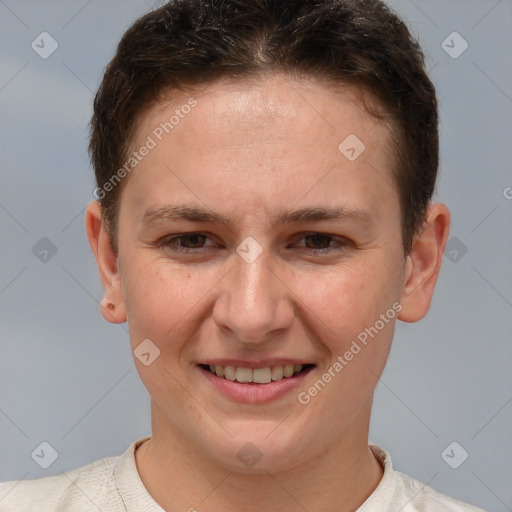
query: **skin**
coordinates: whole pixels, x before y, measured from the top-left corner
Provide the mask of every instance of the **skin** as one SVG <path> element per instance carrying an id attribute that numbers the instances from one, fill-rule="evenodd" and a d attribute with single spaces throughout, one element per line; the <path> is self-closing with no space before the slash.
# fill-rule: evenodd
<path id="1" fill-rule="evenodd" d="M 389 128 L 367 114 L 353 89 L 334 92 L 316 82 L 273 75 L 242 83 L 217 82 L 193 94 L 198 104 L 137 166 L 123 184 L 119 215 L 119 254 L 114 254 L 96 200 L 86 210 L 86 230 L 105 290 L 101 311 L 109 322 L 128 322 L 132 351 L 148 337 L 160 350 L 160 355 L 149 367 L 134 358 L 141 378 L 152 398 L 152 437 L 136 451 L 136 463 L 142 481 L 155 500 L 166 510 L 233 511 L 354 511 L 376 488 L 384 471 L 367 445 L 373 393 L 388 357 L 396 319 L 388 323 L 306 406 L 298 402 L 296 395 L 312 386 L 363 331 L 396 303 L 402 304 L 399 320 L 415 323 L 428 312 L 451 220 L 447 207 L 432 203 L 423 229 L 416 235 L 411 253 L 404 256 L 400 225 L 401 215 L 397 191 L 391 174 L 392 156 Z M 221 395 L 198 370 L 197 363 L 208 358 L 233 358 L 255 362 L 271 358 L 292 358 L 316 365 L 297 389 L 276 400 L 261 404 L 241 404 Z M 149 225 L 142 222 L 145 213 L 172 203 L 186 203 L 226 216 L 230 224 L 167 220 Z M 176 94 L 167 101 L 152 106 L 140 117 L 132 147 L 139 148 L 156 127 L 189 99 L 191 94 Z M 304 207 L 337 207 L 364 212 L 366 216 L 275 225 L 276 214 Z M 154 243 L 163 237 L 191 232 L 205 234 L 208 238 L 176 241 L 192 252 L 184 253 Z M 352 133 L 365 143 L 366 150 L 352 163 L 337 148 Z M 235 250 L 247 236 L 257 240 L 263 253 L 249 264 Z M 236 453 L 250 441 L 263 455 L 253 468 L 242 464 Z M 308 234 L 329 234 L 332 239 L 312 239 Z M 319 254 L 312 250 L 328 246 L 331 251 Z"/>

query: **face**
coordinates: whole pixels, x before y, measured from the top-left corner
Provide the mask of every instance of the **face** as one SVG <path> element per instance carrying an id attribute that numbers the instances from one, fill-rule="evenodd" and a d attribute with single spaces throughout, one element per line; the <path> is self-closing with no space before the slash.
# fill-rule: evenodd
<path id="1" fill-rule="evenodd" d="M 134 352 L 145 339 L 145 364 L 134 358 L 140 375 L 152 398 L 153 420 L 166 432 L 221 464 L 235 469 L 243 466 L 236 454 L 250 441 L 264 455 L 266 469 L 281 470 L 312 459 L 349 440 L 366 439 L 373 391 L 387 359 L 406 278 L 398 195 L 391 174 L 391 152 L 388 128 L 367 114 L 353 91 L 333 92 L 317 83 L 274 76 L 250 83 L 216 83 L 196 94 L 181 94 L 146 111 L 137 127 L 132 148 L 150 147 L 124 182 L 120 205 L 118 273 Z"/>

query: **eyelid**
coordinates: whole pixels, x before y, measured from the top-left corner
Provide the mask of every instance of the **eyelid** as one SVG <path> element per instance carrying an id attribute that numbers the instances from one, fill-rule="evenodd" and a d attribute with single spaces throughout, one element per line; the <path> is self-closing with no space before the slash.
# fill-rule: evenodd
<path id="1" fill-rule="evenodd" d="M 171 243 L 183 238 L 195 236 L 204 236 L 207 240 L 214 241 L 209 234 L 201 232 L 187 232 L 185 233 L 167 235 L 158 239 L 154 245 L 160 247 L 166 247 Z M 182 247 L 176 252 L 198 252 L 202 249 L 209 248 L 211 246 L 192 249 Z"/>

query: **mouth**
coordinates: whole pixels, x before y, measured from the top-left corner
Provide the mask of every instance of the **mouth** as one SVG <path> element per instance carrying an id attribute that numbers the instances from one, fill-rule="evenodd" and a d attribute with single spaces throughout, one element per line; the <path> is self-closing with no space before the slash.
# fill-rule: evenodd
<path id="1" fill-rule="evenodd" d="M 203 364 L 198 364 L 202 369 L 217 377 L 228 381 L 246 384 L 268 384 L 272 382 L 277 382 L 292 378 L 306 373 L 316 365 L 310 364 L 280 364 L 269 366 L 255 368 L 251 368 L 242 366 Z"/>

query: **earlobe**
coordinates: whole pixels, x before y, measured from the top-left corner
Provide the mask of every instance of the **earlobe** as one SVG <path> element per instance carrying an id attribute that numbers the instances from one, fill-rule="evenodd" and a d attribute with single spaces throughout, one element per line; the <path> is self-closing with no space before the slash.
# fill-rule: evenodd
<path id="1" fill-rule="evenodd" d="M 434 204 L 429 206 L 426 219 L 420 232 L 415 236 L 410 254 L 407 256 L 405 272 L 405 282 L 401 299 L 402 309 L 398 318 L 405 322 L 416 322 L 425 316 L 429 310 L 436 282 L 439 275 L 450 226 L 450 212 L 444 204 Z"/>
<path id="2" fill-rule="evenodd" d="M 109 237 L 102 219 L 102 214 L 100 205 L 98 201 L 93 201 L 86 207 L 85 218 L 85 227 L 88 240 L 97 264 L 104 291 L 104 296 L 100 304 L 101 313 L 106 320 L 112 323 L 122 323 L 126 321 L 126 315 L 122 285 L 118 268 L 118 262 Z"/>

